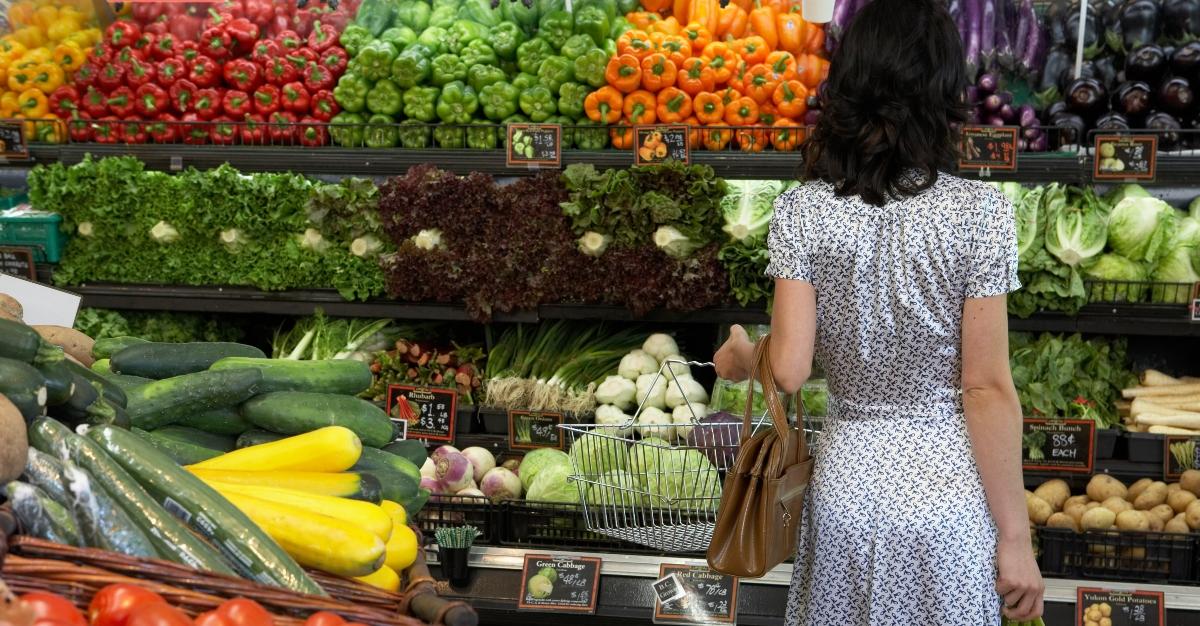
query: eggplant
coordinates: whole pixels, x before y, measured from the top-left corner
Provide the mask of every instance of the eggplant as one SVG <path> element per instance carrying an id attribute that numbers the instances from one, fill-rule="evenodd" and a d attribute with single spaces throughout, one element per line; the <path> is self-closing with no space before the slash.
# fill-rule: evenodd
<path id="1" fill-rule="evenodd" d="M 1043 131 L 1041 129 L 1034 127 L 1029 127 L 1022 129 L 1019 137 L 1026 139 L 1027 141 L 1031 141 L 1042 135 Z"/>
<path id="2" fill-rule="evenodd" d="M 816 126 L 821 117 L 821 111 L 818 109 L 810 109 L 805 113 L 804 120 L 804 126 Z"/>
<path id="3" fill-rule="evenodd" d="M 1164 0 L 1162 11 L 1163 33 L 1167 38 L 1177 41 L 1192 39 L 1200 35 L 1200 0 Z"/>
<path id="4" fill-rule="evenodd" d="M 965 40 L 965 61 L 968 67 L 968 74 L 972 76 L 980 66 L 979 62 L 981 50 L 981 40 L 982 32 L 981 23 L 982 7 L 984 0 L 964 0 L 964 12 L 968 26 L 967 36 Z"/>
<path id="5" fill-rule="evenodd" d="M 1027 141 L 1023 138 L 1019 138 L 1017 141 L 1017 148 L 1018 152 L 1025 152 L 1029 150 L 1029 145 Z"/>
<path id="6" fill-rule="evenodd" d="M 1015 60 L 1009 30 L 1008 20 L 1010 12 L 1008 8 L 1013 4 L 1012 0 L 996 0 L 995 15 L 995 55 L 996 63 L 1002 68 L 1011 70 L 1014 66 Z"/>
<path id="7" fill-rule="evenodd" d="M 985 97 L 982 103 L 982 108 L 985 112 L 992 113 L 997 113 L 1003 105 L 1003 102 L 999 95 L 995 94 Z"/>
<path id="8" fill-rule="evenodd" d="M 1009 104 L 1003 104 L 997 113 L 1000 118 L 1004 120 L 1007 125 L 1016 125 L 1018 120 L 1016 110 Z"/>
<path id="9" fill-rule="evenodd" d="M 1045 57 L 1050 47 L 1047 30 L 1041 26 L 1030 4 L 1026 10 L 1031 14 L 1030 19 L 1032 26 L 1029 31 L 1023 51 L 1019 58 L 1018 69 L 1026 76 L 1035 78 L 1045 63 Z"/>
<path id="10" fill-rule="evenodd" d="M 1064 49 L 1057 47 L 1049 52 L 1042 70 L 1041 76 L 1036 85 L 1036 91 L 1040 94 L 1048 94 L 1055 90 L 1061 94 L 1063 85 L 1071 76 L 1070 72 L 1073 70 L 1074 62 L 1073 56 Z"/>
<path id="11" fill-rule="evenodd" d="M 979 92 L 985 94 L 994 94 L 998 88 L 998 80 L 994 74 L 984 73 L 979 78 L 976 84 Z"/>
<path id="12" fill-rule="evenodd" d="M 1096 123 L 1096 129 L 1108 131 L 1126 131 L 1130 129 L 1130 125 L 1127 119 L 1121 113 L 1114 111 L 1110 111 L 1099 118 Z"/>
<path id="13" fill-rule="evenodd" d="M 977 125 L 981 123 L 983 116 L 978 108 L 974 107 L 968 110 L 967 115 L 966 123 L 970 125 Z"/>
<path id="14" fill-rule="evenodd" d="M 1155 86 L 1161 81 L 1167 69 L 1167 57 L 1162 48 L 1153 44 L 1140 46 L 1127 56 L 1125 67 L 1126 80 L 1141 81 Z"/>
<path id="15" fill-rule="evenodd" d="M 1149 85 L 1138 80 L 1122 83 L 1115 93 L 1113 99 L 1113 108 L 1121 113 L 1128 119 L 1136 121 L 1141 119 L 1150 109 L 1152 92 Z"/>
<path id="16" fill-rule="evenodd" d="M 1193 84 L 1200 83 L 1200 41 L 1193 41 L 1178 47 L 1170 57 L 1170 64 L 1171 70 L 1175 75 L 1185 77 Z"/>
<path id="17" fill-rule="evenodd" d="M 1003 118 L 998 115 L 991 115 L 986 117 L 984 121 L 986 125 L 995 126 L 1006 126 L 1007 122 Z"/>
<path id="18" fill-rule="evenodd" d="M 1084 54 L 1085 58 L 1091 59 L 1100 51 L 1103 41 L 1100 36 L 1101 35 L 1100 22 L 1095 10 L 1089 10 L 1086 15 L 1085 28 L 1083 32 L 1084 48 Z M 1065 20 L 1066 36 L 1066 47 L 1071 50 L 1077 50 L 1079 31 L 1080 5 L 1078 0 L 1072 3 Z"/>
<path id="19" fill-rule="evenodd" d="M 965 90 L 965 100 L 968 105 L 972 106 L 976 106 L 980 104 L 980 91 L 975 85 L 969 85 Z"/>
<path id="20" fill-rule="evenodd" d="M 1162 131 L 1157 134 L 1159 150 L 1172 151 L 1180 147 L 1180 132 L 1174 132 L 1182 129 L 1180 122 L 1173 116 L 1164 112 L 1153 112 L 1146 117 L 1145 125 L 1147 129 Z"/>
<path id="21" fill-rule="evenodd" d="M 1036 112 L 1033 106 L 1029 104 L 1026 104 L 1021 106 L 1018 112 L 1018 125 L 1024 128 L 1029 128 L 1038 126 L 1039 122 Z"/>
<path id="22" fill-rule="evenodd" d="M 1066 111 L 1054 115 L 1050 121 L 1051 125 L 1058 129 L 1058 146 L 1069 145 L 1081 145 L 1086 140 L 1088 127 L 1082 116 Z"/>
<path id="23" fill-rule="evenodd" d="M 1066 102 L 1062 100 L 1058 100 L 1051 104 L 1046 110 L 1046 118 L 1051 118 L 1061 113 L 1068 112 Z"/>
<path id="24" fill-rule="evenodd" d="M 1121 8 L 1118 19 L 1125 50 L 1132 50 L 1137 47 L 1157 41 L 1160 29 L 1159 21 L 1160 15 L 1160 9 L 1158 3 L 1154 0 L 1128 0 Z"/>
<path id="25" fill-rule="evenodd" d="M 1194 106 L 1194 95 L 1188 80 L 1181 77 L 1172 77 L 1162 83 L 1159 89 L 1157 101 L 1160 107 L 1168 112 L 1181 116 L 1185 115 Z"/>
<path id="26" fill-rule="evenodd" d="M 1067 42 L 1066 15 L 1068 8 L 1066 3 L 1062 1 L 1056 1 L 1051 3 L 1046 12 L 1045 21 L 1048 27 L 1050 43 L 1055 46 L 1065 46 Z M 1037 20 L 1030 21 L 1025 10 L 1026 3 L 1032 8 L 1032 0 L 1023 0 L 1019 14 L 1017 32 L 1018 40 L 1023 44 L 1029 33 L 1029 29 L 1037 27 Z"/>
<path id="27" fill-rule="evenodd" d="M 1107 90 L 1111 91 L 1117 86 L 1119 73 L 1116 66 L 1114 58 L 1110 56 L 1103 56 L 1093 60 L 1093 66 L 1096 72 L 1095 76 L 1100 80 Z"/>
<path id="28" fill-rule="evenodd" d="M 1094 78 L 1081 78 L 1072 82 L 1066 91 L 1066 97 L 1069 110 L 1087 118 L 1094 117 L 1105 105 L 1107 101 L 1107 94 L 1102 84 Z"/>
<path id="29" fill-rule="evenodd" d="M 995 6 L 996 0 L 980 0 L 981 5 L 980 32 L 980 58 L 982 67 L 991 68 L 995 58 Z"/>
<path id="30" fill-rule="evenodd" d="M 1048 140 L 1046 135 L 1042 133 L 1042 135 L 1028 142 L 1026 147 L 1028 151 L 1037 152 L 1045 152 L 1048 148 Z"/>

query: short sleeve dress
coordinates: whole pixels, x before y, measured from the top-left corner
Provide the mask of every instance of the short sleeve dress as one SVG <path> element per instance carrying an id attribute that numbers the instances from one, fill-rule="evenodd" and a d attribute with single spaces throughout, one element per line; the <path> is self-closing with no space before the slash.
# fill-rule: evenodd
<path id="1" fill-rule="evenodd" d="M 816 359 L 827 376 L 830 409 L 816 447 L 816 464 L 808 492 L 786 618 L 788 626 L 913 626 L 931 624 L 986 626 L 1000 624 L 1001 599 L 995 590 L 995 531 L 965 426 L 961 397 L 961 330 L 964 299 L 1004 294 L 1019 288 L 1014 211 L 1003 195 L 990 185 L 942 174 L 932 187 L 918 195 L 875 208 L 854 197 L 838 198 L 828 183 L 811 181 L 778 197 L 769 236 L 771 277 L 811 282 L 817 299 Z"/>

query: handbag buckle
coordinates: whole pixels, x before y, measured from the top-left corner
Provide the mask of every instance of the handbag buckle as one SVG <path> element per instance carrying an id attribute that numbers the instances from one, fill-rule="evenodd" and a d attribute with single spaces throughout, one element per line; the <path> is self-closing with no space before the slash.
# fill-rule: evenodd
<path id="1" fill-rule="evenodd" d="M 783 522 L 785 527 L 790 526 L 790 521 L 792 520 L 792 516 L 788 510 L 786 505 L 781 504 L 781 509 L 782 507 L 784 511 Z"/>

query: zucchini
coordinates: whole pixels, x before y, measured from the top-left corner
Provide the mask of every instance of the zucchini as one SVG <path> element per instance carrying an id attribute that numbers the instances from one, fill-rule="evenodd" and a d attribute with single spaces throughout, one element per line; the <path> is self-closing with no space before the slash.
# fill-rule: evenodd
<path id="1" fill-rule="evenodd" d="M 265 354 L 257 348 L 243 344 L 222 342 L 157 343 L 146 342 L 127 346 L 110 357 L 112 372 L 156 379 L 164 379 L 207 370 L 214 363 L 222 358 L 234 356 L 265 358 Z"/>
<path id="2" fill-rule="evenodd" d="M 405 502 L 401 503 L 407 514 L 410 519 L 415 519 L 433 494 L 429 489 L 420 488 L 415 496 L 411 499 Z"/>
<path id="3" fill-rule="evenodd" d="M 41 489 L 54 500 L 61 503 L 69 502 L 69 497 L 63 478 L 63 465 L 60 459 L 52 456 L 53 452 L 31 448 L 28 452 L 24 473 L 25 479 L 33 485 Z"/>
<path id="4" fill-rule="evenodd" d="M 4 490 L 14 513 L 20 523 L 24 533 L 34 537 L 65 545 L 84 547 L 76 521 L 68 508 L 50 497 L 46 492 L 36 486 L 18 481 L 7 483 Z"/>
<path id="5" fill-rule="evenodd" d="M 71 370 L 65 365 L 66 361 L 45 365 L 36 368 L 42 373 L 47 391 L 47 406 L 55 406 L 63 404 L 69 400 L 74 391 L 74 376 Z"/>
<path id="6" fill-rule="evenodd" d="M 172 462 L 169 458 L 132 433 L 118 428 L 101 426 L 90 429 L 87 434 L 140 483 L 152 497 L 214 544 L 243 576 L 267 584 L 279 586 L 299 593 L 327 595 L 282 548 L 246 516 L 200 480 Z"/>
<path id="7" fill-rule="evenodd" d="M 198 429 L 177 425 L 173 425 L 151 431 L 156 435 L 174 439 L 182 442 L 195 444 L 209 449 L 223 452 L 228 452 L 234 449 L 235 441 L 234 437 L 209 433 Z"/>
<path id="8" fill-rule="evenodd" d="M 342 426 L 356 433 L 365 446 L 381 447 L 396 439 L 396 427 L 384 411 L 370 402 L 352 396 L 292 391 L 284 391 L 259 395 L 241 405 L 242 416 L 259 428 L 283 434 L 300 434 L 326 426 Z"/>
<path id="9" fill-rule="evenodd" d="M 101 375 L 106 376 L 112 374 L 109 359 L 105 358 L 106 359 L 99 359 L 93 362 L 89 369 Z"/>
<path id="10" fill-rule="evenodd" d="M 138 387 L 140 387 L 153 381 L 150 379 L 134 376 L 115 374 L 108 374 L 103 377 L 128 395 L 128 392 Z"/>
<path id="11" fill-rule="evenodd" d="M 235 446 L 238 449 L 269 443 L 286 438 L 286 436 L 271 432 L 257 429 L 252 429 L 243 433 L 237 438 Z"/>
<path id="12" fill-rule="evenodd" d="M 381 502 L 379 481 L 373 476 L 351 472 L 340 472 L 336 473 L 296 471 L 249 471 L 209 470 L 189 468 L 193 474 L 207 482 L 220 482 L 224 484 L 282 488 L 309 493 L 364 501 L 377 504 Z"/>
<path id="13" fill-rule="evenodd" d="M 102 388 L 99 384 L 89 381 L 78 375 L 73 375 L 74 387 L 71 398 L 65 403 L 53 408 L 52 415 L 59 418 L 72 425 L 79 423 L 100 424 L 112 424 L 125 427 L 129 424 L 128 417 L 124 410 L 117 407 L 106 400 L 102 395 Z"/>
<path id="14" fill-rule="evenodd" d="M 28 364 L 38 366 L 58 362 L 64 360 L 64 351 L 59 347 L 48 342 L 34 329 L 22 323 L 0 318 L 0 357 L 12 359 Z"/>
<path id="15" fill-rule="evenodd" d="M 356 500 L 320 495 L 289 489 L 210 482 L 209 484 L 222 494 L 233 493 L 257 498 L 302 509 L 315 514 L 328 516 L 341 521 L 348 525 L 366 530 L 386 542 L 393 532 L 393 520 L 379 505 Z"/>
<path id="16" fill-rule="evenodd" d="M 150 343 L 146 340 L 138 337 L 125 336 L 96 339 L 93 346 L 92 355 L 97 359 L 110 359 L 113 354 L 131 345 L 146 343 Z"/>
<path id="17" fill-rule="evenodd" d="M 272 442 L 240 449 L 194 465 L 189 469 L 213 469 L 243 471 L 263 471 L 288 470 L 322 472 L 339 472 L 347 470 L 358 461 L 363 447 L 358 437 L 351 431 L 342 427 L 331 426 Z"/>
<path id="18" fill-rule="evenodd" d="M 177 422 L 189 415 L 236 405 L 255 395 L 261 382 L 261 373 L 254 369 L 242 369 L 211 372 L 203 371 L 152 382 L 131 391 L 129 395 L 129 416 L 133 425 L 144 429 L 151 430 Z"/>
<path id="19" fill-rule="evenodd" d="M 185 426 L 218 435 L 236 436 L 253 428 L 241 415 L 236 407 L 226 407 L 186 416 L 177 421 L 176 425 Z"/>
<path id="20" fill-rule="evenodd" d="M 208 460 L 222 455 L 222 451 L 206 448 L 199 445 L 164 436 L 134 428 L 133 432 L 143 439 L 168 456 L 178 465 L 185 466 Z"/>
<path id="21" fill-rule="evenodd" d="M 393 442 L 382 448 L 383 451 L 405 458 L 419 468 L 423 465 L 428 458 L 428 452 L 425 446 L 421 441 L 405 439 Z"/>
<path id="22" fill-rule="evenodd" d="M 6 396 L 28 422 L 43 414 L 47 403 L 48 391 L 43 374 L 36 368 L 26 362 L 9 358 L 0 358 L 0 393 Z"/>
<path id="23" fill-rule="evenodd" d="M 102 393 L 111 403 L 123 407 L 127 407 L 128 400 L 126 394 L 121 387 L 111 382 L 108 378 L 81 365 L 68 360 L 65 365 L 74 373 L 93 383 L 100 385 Z"/>
<path id="24" fill-rule="evenodd" d="M 421 481 L 420 468 L 403 457 L 381 450 L 364 447 L 359 460 L 352 469 L 361 470 L 371 470 L 384 469 L 393 470 L 404 474 L 417 483 Z"/>
<path id="25" fill-rule="evenodd" d="M 210 369 L 216 370 L 246 367 L 259 368 L 263 374 L 263 392 L 298 391 L 351 395 L 356 395 L 367 389 L 374 380 L 368 364 L 355 360 L 303 360 L 233 357 L 226 357 L 214 363 Z"/>
<path id="26" fill-rule="evenodd" d="M 105 453 L 96 442 L 86 437 L 69 433 L 65 443 L 72 461 L 89 472 L 109 495 L 118 502 L 133 522 L 143 530 L 159 553 L 169 560 L 198 569 L 234 576 L 235 572 L 214 549 L 200 539 L 149 495 L 125 470 Z"/>
<path id="27" fill-rule="evenodd" d="M 71 461 L 65 461 L 63 473 L 68 489 L 72 495 L 71 508 L 79 525 L 81 539 L 89 546 L 140 558 L 159 558 L 159 554 L 144 532 L 130 518 L 128 514 L 97 482 L 91 474 Z"/>

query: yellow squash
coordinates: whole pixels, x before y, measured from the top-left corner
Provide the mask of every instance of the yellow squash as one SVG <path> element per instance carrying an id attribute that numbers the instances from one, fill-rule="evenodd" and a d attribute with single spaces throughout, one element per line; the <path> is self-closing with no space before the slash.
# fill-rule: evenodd
<path id="1" fill-rule="evenodd" d="M 395 593 L 399 592 L 401 581 L 398 573 L 385 565 L 377 571 L 365 576 L 355 578 L 356 580 L 383 590 Z"/>
<path id="2" fill-rule="evenodd" d="M 288 470 L 320 472 L 340 472 L 348 469 L 358 462 L 362 447 L 361 442 L 352 430 L 338 426 L 328 426 L 313 431 L 272 442 L 244 448 L 189 466 L 189 469 L 256 471 Z"/>
<path id="3" fill-rule="evenodd" d="M 386 544 L 386 565 L 397 571 L 403 571 L 415 562 L 419 547 L 417 537 L 413 530 L 406 526 L 394 527 L 391 537 Z"/>
<path id="4" fill-rule="evenodd" d="M 357 473 L 349 472 L 334 473 L 328 472 L 293 471 L 248 471 L 201 469 L 194 467 L 188 467 L 193 474 L 206 482 L 219 482 L 228 484 L 279 488 L 304 492 L 313 494 L 368 501 L 378 501 L 378 484 L 373 479 Z"/>
<path id="5" fill-rule="evenodd" d="M 287 489 L 228 484 L 219 482 L 208 482 L 208 484 L 222 494 L 232 493 L 257 498 L 306 510 L 312 513 L 328 516 L 368 531 L 386 542 L 393 534 L 393 520 L 380 506 L 365 502 L 343 498 L 318 495 Z"/>

